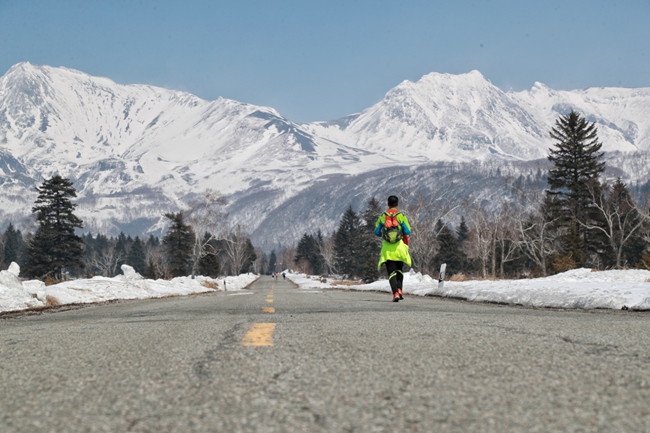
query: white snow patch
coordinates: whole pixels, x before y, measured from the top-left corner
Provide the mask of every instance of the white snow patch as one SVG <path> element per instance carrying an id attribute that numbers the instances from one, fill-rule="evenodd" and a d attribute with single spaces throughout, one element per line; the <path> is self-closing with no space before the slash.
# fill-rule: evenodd
<path id="1" fill-rule="evenodd" d="M 214 279 L 208 277 L 198 276 L 193 279 L 189 277 L 178 277 L 171 280 L 152 280 L 143 278 L 130 266 L 122 265 L 123 274 L 113 278 L 97 277 L 90 279 L 81 279 L 63 282 L 55 285 L 46 286 L 43 282 L 35 280 L 21 281 L 18 277 L 20 270 L 18 264 L 12 263 L 8 271 L 0 271 L 0 312 L 23 310 L 35 307 L 45 307 L 47 297 L 51 297 L 62 305 L 68 304 L 91 303 L 122 299 L 137 299 L 158 298 L 167 296 L 184 295 L 217 291 L 237 291 L 241 290 L 256 280 L 259 276 L 251 273 L 237 276 Z M 218 287 L 215 289 L 206 285 Z"/>
<path id="2" fill-rule="evenodd" d="M 460 282 L 446 281 L 442 289 L 438 289 L 438 281 L 414 271 L 405 274 L 403 291 L 407 294 L 422 296 L 438 296 L 463 299 L 469 301 L 501 303 L 531 307 L 543 307 L 577 309 L 591 309 L 602 308 L 611 309 L 650 310 L 650 270 L 615 270 L 595 272 L 590 269 L 581 268 L 569 271 L 549 277 L 517 280 L 471 281 Z M 313 277 L 303 274 L 288 273 L 287 277 L 303 289 L 326 288 L 340 288 L 333 279 L 328 279 L 324 282 L 318 277 Z M 370 284 L 345 286 L 346 289 L 391 292 L 387 280 L 381 280 Z"/>

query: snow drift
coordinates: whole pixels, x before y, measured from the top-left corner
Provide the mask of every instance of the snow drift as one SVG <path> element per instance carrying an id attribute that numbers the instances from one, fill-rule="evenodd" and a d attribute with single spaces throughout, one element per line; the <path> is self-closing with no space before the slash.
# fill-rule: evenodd
<path id="1" fill-rule="evenodd" d="M 7 271 L 0 271 L 0 312 L 23 310 L 33 308 L 44 307 L 49 304 L 65 305 L 70 304 L 95 303 L 116 300 L 157 298 L 220 291 L 236 291 L 241 290 L 256 280 L 259 275 L 251 274 L 244 274 L 234 277 L 216 279 L 200 276 L 193 279 L 189 277 L 178 277 L 171 280 L 155 280 L 145 279 L 127 265 L 122 265 L 123 274 L 113 278 L 97 277 L 68 281 L 46 287 L 42 281 L 34 280 L 22 282 L 19 278 L 20 267 L 13 262 Z"/>
<path id="2" fill-rule="evenodd" d="M 513 280 L 445 282 L 443 288 L 439 289 L 437 280 L 413 271 L 405 274 L 404 293 L 421 296 L 436 296 L 462 299 L 475 302 L 489 302 L 540 308 L 591 309 L 613 309 L 650 310 L 650 270 L 615 270 L 594 272 L 590 269 L 581 268 L 544 278 Z M 288 274 L 287 277 L 303 288 L 337 288 L 334 280 L 329 279 L 325 282 L 321 282 L 320 278 L 299 274 Z M 345 287 L 353 290 L 390 292 L 387 280 L 381 280 L 370 284 Z"/>

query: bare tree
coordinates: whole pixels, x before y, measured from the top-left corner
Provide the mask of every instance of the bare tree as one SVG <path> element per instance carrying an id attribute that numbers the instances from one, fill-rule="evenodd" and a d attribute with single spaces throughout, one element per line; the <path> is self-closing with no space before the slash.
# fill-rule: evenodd
<path id="1" fill-rule="evenodd" d="M 405 210 L 413 233 L 409 237 L 409 251 L 413 261 L 413 267 L 421 273 L 432 275 L 436 272 L 436 264 L 432 262 L 437 250 L 437 237 L 436 224 L 438 220 L 446 218 L 460 206 L 453 204 L 448 191 L 441 188 L 426 195 L 418 194 L 405 194 L 401 204 Z"/>
<path id="2" fill-rule="evenodd" d="M 326 274 L 330 275 L 336 273 L 335 260 L 335 250 L 334 246 L 335 242 L 334 236 L 327 236 L 329 237 L 324 237 L 323 242 L 319 246 L 319 251 L 323 259 Z"/>
<path id="3" fill-rule="evenodd" d="M 110 245 L 100 251 L 101 252 L 93 251 L 89 260 L 91 267 L 98 269 L 104 277 L 114 277 L 117 273 L 117 265 L 125 258 L 123 254 L 117 251 L 113 246 Z"/>
<path id="4" fill-rule="evenodd" d="M 469 236 L 469 247 L 472 253 L 471 255 L 477 258 L 480 266 L 480 274 L 482 278 L 488 277 L 488 262 L 494 246 L 495 238 L 495 226 L 490 214 L 484 206 L 478 205 L 469 212 L 470 229 Z"/>
<path id="5" fill-rule="evenodd" d="M 214 254 L 212 247 L 212 242 L 218 239 L 223 239 L 225 235 L 224 224 L 227 214 L 222 210 L 228 201 L 219 193 L 211 189 L 206 189 L 202 194 L 188 201 L 188 209 L 185 214 L 188 224 L 193 227 L 194 235 L 192 276 L 196 275 L 198 271 L 198 264 L 201 258 L 208 254 Z"/>
<path id="6" fill-rule="evenodd" d="M 602 190 L 594 183 L 589 184 L 588 187 L 592 202 L 592 206 L 596 209 L 605 222 L 604 226 L 585 222 L 575 219 L 579 224 L 589 230 L 599 231 L 606 237 L 615 257 L 615 269 L 621 269 L 623 251 L 625 246 L 650 218 L 647 212 L 643 212 L 633 201 L 626 187 L 619 179 L 613 188 L 606 184 L 602 186 Z"/>
<path id="7" fill-rule="evenodd" d="M 167 278 L 170 274 L 170 272 L 167 260 L 165 260 L 164 253 L 160 247 L 153 247 L 148 244 L 145 248 L 145 255 L 147 264 L 153 264 L 155 270 L 155 274 L 164 278 Z"/>
<path id="8" fill-rule="evenodd" d="M 250 241 L 247 234 L 240 225 L 237 225 L 235 229 L 228 234 L 224 239 L 225 251 L 232 267 L 231 271 L 235 274 L 239 273 L 241 269 L 243 269 L 244 265 L 250 261 L 254 252 L 250 247 Z"/>
<path id="9" fill-rule="evenodd" d="M 507 202 L 503 202 L 496 213 L 495 222 L 495 226 L 492 260 L 492 276 L 496 275 L 496 249 L 499 245 L 499 274 L 500 278 L 505 278 L 505 272 L 504 267 L 506 263 L 513 261 L 517 259 L 517 253 L 519 249 L 518 240 L 518 233 L 516 229 L 516 224 L 515 209 L 512 203 Z"/>
<path id="10" fill-rule="evenodd" d="M 262 249 L 256 247 L 255 250 L 256 259 L 253 263 L 253 273 L 258 274 L 263 273 L 268 264 L 268 259 Z"/>
<path id="11" fill-rule="evenodd" d="M 277 259 L 277 269 L 281 270 L 290 269 L 292 268 L 294 262 L 293 261 L 295 257 L 296 253 L 296 247 L 291 247 L 289 248 L 285 248 L 278 254 Z"/>

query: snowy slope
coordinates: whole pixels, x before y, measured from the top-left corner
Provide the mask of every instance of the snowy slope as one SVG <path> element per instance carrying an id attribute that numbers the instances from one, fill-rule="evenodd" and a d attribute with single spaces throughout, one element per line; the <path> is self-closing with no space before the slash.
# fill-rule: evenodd
<path id="1" fill-rule="evenodd" d="M 570 91 L 555 91 L 540 83 L 536 83 L 530 91 L 508 93 L 509 97 L 529 112 L 534 112 L 538 120 L 542 123 L 542 127 L 547 131 L 554 126 L 557 118 L 561 115 L 567 114 L 572 110 L 582 113 L 588 121 L 596 123 L 599 139 L 603 144 L 603 150 L 610 151 L 634 151 L 639 150 L 650 151 L 650 88 L 629 89 L 625 88 L 592 88 Z"/>
<path id="2" fill-rule="evenodd" d="M 428 161 L 446 160 L 459 161 L 482 159 L 491 154 L 525 160 L 545 158 L 553 142 L 548 134 L 558 118 L 573 109 L 581 113 L 591 122 L 596 122 L 603 147 L 605 151 L 650 151 L 650 89 L 598 88 L 570 91 L 555 91 L 537 82 L 530 91 L 504 92 L 490 83 L 477 71 L 459 75 L 430 73 L 416 82 L 405 81 L 387 93 L 382 101 L 356 115 L 334 122 L 320 122 L 306 126 L 312 133 L 377 152 L 400 155 L 409 160 Z"/>
<path id="3" fill-rule="evenodd" d="M 545 157 L 552 142 L 548 134 L 558 116 L 576 108 L 597 125 L 605 150 L 650 151 L 650 89 L 597 88 L 574 91 L 555 91 L 538 83 L 528 92 L 505 92 L 494 86 L 477 71 L 459 75 L 430 73 L 416 82 L 405 81 L 389 91 L 382 101 L 357 114 L 336 121 L 295 124 L 270 107 L 261 107 L 221 98 L 209 102 L 187 93 L 143 85 L 120 85 L 107 78 L 91 76 L 79 71 L 20 63 L 11 68 L 0 80 L 0 229 L 11 220 L 24 227 L 35 197 L 34 186 L 56 173 L 72 178 L 78 193 L 78 213 L 89 230 L 115 234 L 121 230 L 134 234 L 160 227 L 161 214 L 182 208 L 187 198 L 210 187 L 229 196 L 231 219 L 264 237 L 266 216 L 319 183 L 327 189 L 333 180 L 341 192 L 358 190 L 356 177 L 368 173 L 381 180 L 379 169 L 420 166 L 440 161 L 457 162 L 479 160 L 528 161 Z M 297 200 L 308 206 L 316 205 L 308 200 Z"/>
<path id="4" fill-rule="evenodd" d="M 21 63 L 13 67 L 0 81 L 0 141 L 11 154 L 47 178 L 55 172 L 78 179 L 80 172 L 89 173 L 82 188 L 94 194 L 148 186 L 156 186 L 197 192 L 218 182 L 218 189 L 226 193 L 245 189 L 263 177 L 258 173 L 279 171 L 292 172 L 290 184 L 311 178 L 300 174 L 300 169 L 309 168 L 322 175 L 333 168 L 338 171 L 365 153 L 308 134 L 270 108 L 254 106 L 220 98 L 215 101 L 204 101 L 190 94 L 146 86 L 122 86 L 104 78 L 92 77 L 77 71 Z M 102 171 L 119 172 L 119 176 L 103 176 Z M 315 154 L 323 160 L 313 164 Z"/>
<path id="5" fill-rule="evenodd" d="M 546 156 L 544 145 L 547 141 L 548 133 L 541 122 L 511 99 L 508 95 L 490 83 L 477 70 L 467 74 L 457 75 L 431 73 L 415 83 L 406 80 L 387 93 L 382 101 L 366 110 L 344 125 L 322 123 L 311 125 L 311 132 L 377 152 L 423 161 L 484 159 L 490 153 L 527 160 Z"/>
<path id="6" fill-rule="evenodd" d="M 190 94 L 141 85 L 127 86 L 72 70 L 21 63 L 13 67 L 0 81 L 0 162 L 15 167 L 31 180 L 23 194 L 23 201 L 10 201 L 7 188 L 1 204 L 5 210 L 30 208 L 34 198 L 33 186 L 57 172 L 73 180 L 79 196 L 79 214 L 89 227 L 105 231 L 115 231 L 115 226 L 106 221 L 119 221 L 126 224 L 138 219 L 151 226 L 163 213 L 182 207 L 184 198 L 210 188 L 229 194 L 261 187 L 290 193 L 316 177 L 333 173 L 356 173 L 368 166 L 376 167 L 388 163 L 389 159 L 311 135 L 272 110 L 221 98 L 215 101 L 204 101 Z M 4 173 L 15 185 L 14 173 Z"/>

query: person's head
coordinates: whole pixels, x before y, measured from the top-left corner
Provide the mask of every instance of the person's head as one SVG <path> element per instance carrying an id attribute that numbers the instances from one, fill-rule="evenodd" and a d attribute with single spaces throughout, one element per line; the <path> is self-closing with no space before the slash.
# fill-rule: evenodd
<path id="1" fill-rule="evenodd" d="M 388 197 L 387 203 L 390 208 L 394 208 L 398 206 L 399 201 L 397 196 L 392 195 Z"/>

